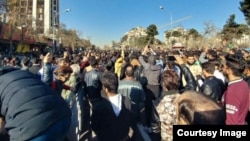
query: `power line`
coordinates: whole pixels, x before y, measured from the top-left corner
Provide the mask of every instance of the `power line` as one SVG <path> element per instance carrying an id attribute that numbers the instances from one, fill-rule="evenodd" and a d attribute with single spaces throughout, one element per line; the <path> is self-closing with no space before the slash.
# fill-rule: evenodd
<path id="1" fill-rule="evenodd" d="M 174 24 L 188 19 L 192 17 L 193 16 L 188 16 L 174 21 L 172 21 L 172 22 L 158 27 L 158 29 L 161 28 L 165 27 L 170 25 L 171 27 L 173 23 Z"/>

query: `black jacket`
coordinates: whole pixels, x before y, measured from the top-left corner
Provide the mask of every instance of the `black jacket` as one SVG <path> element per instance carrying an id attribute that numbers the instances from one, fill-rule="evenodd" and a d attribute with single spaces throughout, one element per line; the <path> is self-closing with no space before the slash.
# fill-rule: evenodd
<path id="1" fill-rule="evenodd" d="M 112 107 L 111 102 L 104 98 L 100 104 L 98 105 L 93 109 L 92 122 L 92 128 L 95 132 L 98 138 L 98 140 L 103 141 L 122 141 L 129 140 L 128 134 L 130 129 L 128 128 L 133 127 L 131 128 L 135 129 L 135 121 L 133 113 L 131 111 L 131 101 L 126 97 L 122 96 L 122 108 L 119 115 L 117 117 L 115 114 Z"/>
<path id="2" fill-rule="evenodd" d="M 0 101 L 1 115 L 5 117 L 6 124 L 5 127 L 9 135 L 11 140 L 28 140 L 36 136 L 44 131 L 52 125 L 59 121 L 71 116 L 71 112 L 66 102 L 57 94 L 52 89 L 42 82 L 32 74 L 28 71 L 18 70 L 14 70 L 16 71 L 9 72 L 0 76 Z"/>
<path id="3" fill-rule="evenodd" d="M 187 90 L 196 90 L 197 86 L 197 85 L 196 81 L 194 77 L 187 66 L 184 64 L 183 65 L 179 65 L 179 66 L 181 70 L 181 76 L 180 78 L 182 78 L 183 75 L 187 83 L 184 87 L 183 85 L 182 80 L 183 79 L 180 79 L 180 85 L 179 92 L 182 93 Z"/>
<path id="4" fill-rule="evenodd" d="M 200 89 L 200 92 L 216 101 L 220 101 L 223 93 L 224 93 L 224 92 L 226 88 L 226 87 L 223 82 L 223 81 L 213 76 L 205 78 L 204 82 Z"/>

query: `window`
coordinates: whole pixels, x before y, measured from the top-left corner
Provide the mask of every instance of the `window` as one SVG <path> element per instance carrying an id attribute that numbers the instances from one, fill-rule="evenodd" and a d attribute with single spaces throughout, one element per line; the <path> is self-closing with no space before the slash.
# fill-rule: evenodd
<path id="1" fill-rule="evenodd" d="M 25 8 L 20 8 L 20 13 L 25 13 Z"/>
<path id="2" fill-rule="evenodd" d="M 21 6 L 26 6 L 26 1 L 21 1 Z"/>
<path id="3" fill-rule="evenodd" d="M 30 15 L 29 13 L 27 16 L 28 19 L 31 19 L 32 17 L 31 13 Z"/>
<path id="4" fill-rule="evenodd" d="M 40 6 L 39 11 L 39 13 L 43 13 L 43 10 Z"/>
<path id="5" fill-rule="evenodd" d="M 44 5 L 44 0 L 38 0 L 37 3 L 38 6 Z"/>
<path id="6" fill-rule="evenodd" d="M 44 30 L 43 28 L 39 28 L 38 31 L 39 34 L 43 34 Z"/>
<path id="7" fill-rule="evenodd" d="M 29 0 L 29 4 L 28 2 L 29 6 L 31 6 L 33 5 L 33 0 Z"/>
<path id="8" fill-rule="evenodd" d="M 40 21 L 43 20 L 43 15 L 41 14 L 39 14 L 39 19 Z"/>

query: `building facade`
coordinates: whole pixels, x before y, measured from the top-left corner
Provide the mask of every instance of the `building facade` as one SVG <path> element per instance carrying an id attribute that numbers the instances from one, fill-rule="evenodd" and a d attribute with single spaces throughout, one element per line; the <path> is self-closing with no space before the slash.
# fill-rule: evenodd
<path id="1" fill-rule="evenodd" d="M 54 25 L 59 25 L 59 0 L 16 0 L 16 12 L 18 16 L 17 17 L 17 21 L 20 21 L 22 25 L 32 25 L 33 29 L 37 30 L 37 33 L 45 35 L 50 36 L 50 32 Z M 0 18 L 2 22 L 8 22 L 8 17 L 4 12 L 4 6 L 3 5 L 1 10 L 1 7 L 0 8 Z M 0 6 L 1 6 L 1 3 L 4 3 L 4 0 L 0 0 Z"/>
<path id="2" fill-rule="evenodd" d="M 124 36 L 125 36 L 127 37 L 125 41 L 123 41 L 123 45 L 126 46 L 134 46 L 134 45 L 136 41 L 136 39 L 139 39 L 141 37 L 147 36 L 146 29 L 142 27 L 138 26 L 138 27 L 133 28 L 129 31 L 124 34 Z"/>
<path id="3" fill-rule="evenodd" d="M 6 22 L 6 17 L 4 5 L 4 0 L 0 0 L 0 22 Z"/>

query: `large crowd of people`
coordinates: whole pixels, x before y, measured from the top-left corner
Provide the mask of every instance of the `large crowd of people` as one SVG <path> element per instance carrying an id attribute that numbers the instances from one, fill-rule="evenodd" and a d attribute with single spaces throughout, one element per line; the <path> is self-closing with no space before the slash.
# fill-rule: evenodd
<path id="1" fill-rule="evenodd" d="M 173 141 L 173 125 L 250 125 L 249 115 L 250 107 L 250 95 L 249 91 L 250 85 L 250 51 L 243 49 L 213 49 L 205 47 L 201 50 L 188 50 L 184 49 L 172 50 L 167 50 L 159 48 L 153 48 L 148 45 L 141 50 L 128 50 L 122 47 L 115 50 L 87 50 L 77 53 L 66 51 L 60 56 L 47 52 L 36 57 L 30 56 L 0 55 L 0 136 L 0 140 L 13 141 L 17 140 L 46 141 L 80 141 L 84 140 L 113 141 L 141 141 L 145 140 L 160 141 Z"/>

